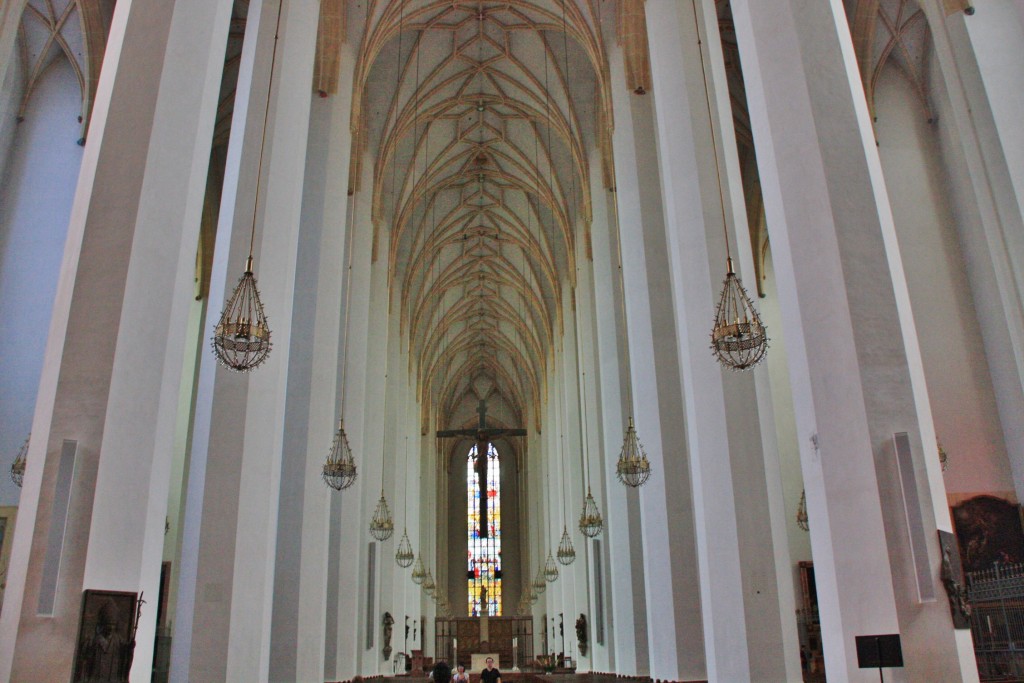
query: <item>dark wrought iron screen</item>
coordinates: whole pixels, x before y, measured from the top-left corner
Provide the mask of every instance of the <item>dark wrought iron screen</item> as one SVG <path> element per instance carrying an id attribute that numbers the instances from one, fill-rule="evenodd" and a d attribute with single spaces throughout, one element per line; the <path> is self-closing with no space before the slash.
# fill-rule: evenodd
<path id="1" fill-rule="evenodd" d="M 1024 564 L 996 564 L 992 569 L 967 573 L 968 599 L 971 605 L 971 629 L 976 658 L 981 681 L 996 683 L 1024 682 Z"/>

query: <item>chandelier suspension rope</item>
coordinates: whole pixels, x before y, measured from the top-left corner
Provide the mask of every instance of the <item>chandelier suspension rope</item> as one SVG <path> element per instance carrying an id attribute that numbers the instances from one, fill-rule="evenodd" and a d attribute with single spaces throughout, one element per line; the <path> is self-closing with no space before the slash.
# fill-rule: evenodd
<path id="1" fill-rule="evenodd" d="M 603 526 L 603 521 L 590 491 L 589 462 L 589 437 L 586 427 L 587 416 L 586 411 L 586 374 L 583 366 L 582 351 L 580 346 L 579 323 L 579 312 L 574 302 L 574 320 L 576 325 L 574 332 L 577 367 L 577 377 L 581 386 L 581 392 L 577 394 L 577 405 L 580 410 L 581 456 L 581 463 L 586 491 L 579 527 L 582 533 L 588 537 L 593 537 L 600 533 Z M 565 0 L 561 0 L 564 68 L 563 73 L 569 110 L 568 114 L 569 140 L 573 141 L 573 123 L 574 119 L 572 89 L 569 68 L 566 11 Z M 571 196 L 569 209 L 573 217 L 571 224 L 575 230 L 576 224 L 576 212 L 578 208 L 576 192 L 576 175 L 574 171 L 570 174 L 571 182 Z M 582 408 L 580 409 L 580 394 L 582 394 Z M 563 534 L 563 538 L 568 538 L 568 534 Z"/>
<path id="2" fill-rule="evenodd" d="M 369 527 L 371 535 L 380 542 L 386 541 L 392 536 L 394 529 L 394 522 L 386 498 L 384 489 L 385 469 L 384 465 L 387 457 L 388 418 L 389 382 L 389 370 L 391 350 L 389 345 L 390 339 L 390 320 L 387 320 L 383 347 L 385 355 L 384 380 L 382 384 L 384 393 L 382 449 L 381 468 L 381 495 L 376 508 Z"/>
<path id="3" fill-rule="evenodd" d="M 711 334 L 711 347 L 719 364 L 734 370 L 745 370 L 753 367 L 763 360 L 767 351 L 769 341 L 764 325 L 744 287 L 735 272 L 730 245 L 728 222 L 725 206 L 714 120 L 712 114 L 709 89 L 696 0 L 692 0 L 692 5 L 710 135 L 715 168 L 717 188 L 725 243 L 727 272 L 715 314 L 715 319 Z"/>
<path id="4" fill-rule="evenodd" d="M 403 481 L 403 534 L 397 549 L 395 557 L 397 564 L 403 568 L 407 568 L 414 562 L 414 553 L 407 533 L 408 511 L 408 481 L 409 477 L 408 462 L 408 435 L 405 438 L 405 450 L 403 467 L 402 471 Z M 408 416 L 406 411 L 403 411 L 403 425 L 406 425 Z"/>
<path id="5" fill-rule="evenodd" d="M 560 472 L 562 479 L 562 495 L 563 533 L 558 546 L 556 553 L 559 563 L 567 566 L 573 563 L 576 557 L 576 553 L 572 543 L 571 538 L 567 529 L 568 513 L 568 491 L 565 460 L 567 459 L 564 443 L 564 434 L 560 435 L 562 442 L 562 446 L 559 459 L 560 465 Z"/>
<path id="6" fill-rule="evenodd" d="M 267 93 L 258 159 L 255 191 L 248 253 L 243 274 L 225 304 L 214 330 L 211 345 L 216 358 L 223 367 L 236 372 L 248 372 L 260 366 L 267 359 L 272 348 L 271 331 L 260 296 L 253 269 L 254 240 L 259 209 L 262 170 L 272 94 L 283 4 L 280 0 L 277 13 Z"/>
<path id="7" fill-rule="evenodd" d="M 576 319 L 577 328 L 574 333 L 576 341 L 577 375 L 580 379 L 580 391 L 577 398 L 583 402 L 580 411 L 580 426 L 582 446 L 580 456 L 583 475 L 583 482 L 586 492 L 578 525 L 581 532 L 588 538 L 594 538 L 602 532 L 604 524 L 602 515 L 591 492 L 589 466 L 589 441 L 586 390 L 587 379 L 580 344 L 580 337 L 578 329 L 579 321 L 579 314 L 577 310 Z"/>
<path id="8" fill-rule="evenodd" d="M 623 254 L 618 207 L 617 189 L 615 191 L 615 200 L 612 204 L 615 227 L 614 233 L 616 242 L 619 275 L 618 280 L 622 314 L 624 358 L 629 385 L 626 392 L 628 408 L 627 413 L 628 417 L 627 428 L 624 434 L 623 444 L 616 466 L 616 475 L 621 483 L 634 488 L 641 486 L 648 480 L 651 474 L 651 467 L 635 429 L 633 418 L 634 413 L 632 371 L 629 336 L 628 317 L 624 283 Z"/>
<path id="9" fill-rule="evenodd" d="M 347 232 L 347 268 L 346 273 L 344 319 L 342 342 L 341 382 L 338 388 L 340 395 L 340 404 L 337 431 L 323 468 L 322 478 L 328 486 L 338 491 L 348 488 L 355 482 L 358 472 L 344 427 L 345 401 L 347 390 L 347 361 L 349 346 L 348 339 L 351 304 L 352 272 L 354 240 L 354 224 L 358 216 L 358 192 L 354 192 L 346 226 Z"/>
<path id="10" fill-rule="evenodd" d="M 255 191 L 255 197 L 248 255 L 250 262 L 253 256 L 255 230 L 256 226 L 260 194 L 260 180 L 262 176 L 262 168 L 269 116 L 270 105 L 279 36 L 279 32 L 284 0 L 280 0 L 277 14 L 268 87 L 268 95 L 264 115 L 261 136 L 261 143 L 257 167 L 257 181 Z"/>
<path id="11" fill-rule="evenodd" d="M 641 486 L 648 480 L 651 474 L 650 463 L 635 430 L 634 421 L 635 409 L 633 395 L 633 386 L 632 363 L 630 347 L 628 316 L 624 280 L 623 250 L 619 212 L 617 188 L 613 188 L 614 198 L 612 202 L 612 213 L 614 224 L 613 234 L 615 239 L 618 276 L 617 280 L 622 311 L 623 353 L 619 355 L 624 361 L 626 373 L 629 384 L 625 393 L 627 401 L 627 428 L 624 434 L 623 444 L 616 466 L 616 475 L 620 482 L 634 488 Z"/>

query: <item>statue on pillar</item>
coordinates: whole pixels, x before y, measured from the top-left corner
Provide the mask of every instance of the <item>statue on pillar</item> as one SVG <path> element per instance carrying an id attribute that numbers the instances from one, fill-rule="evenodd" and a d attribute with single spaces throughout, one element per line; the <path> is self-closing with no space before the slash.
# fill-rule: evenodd
<path id="1" fill-rule="evenodd" d="M 383 657 L 385 661 L 390 660 L 392 649 L 391 642 L 393 631 L 394 620 L 390 612 L 385 612 L 383 618 L 383 624 L 384 646 L 382 650 Z"/>

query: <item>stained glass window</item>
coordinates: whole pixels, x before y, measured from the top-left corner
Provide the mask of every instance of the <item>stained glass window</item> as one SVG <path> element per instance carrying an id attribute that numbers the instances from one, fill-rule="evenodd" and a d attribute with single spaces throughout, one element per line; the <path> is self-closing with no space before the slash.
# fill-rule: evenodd
<path id="1" fill-rule="evenodd" d="M 498 451 L 489 443 L 487 458 L 485 487 L 480 484 L 482 466 L 478 461 L 478 448 L 476 444 L 471 448 L 467 461 L 467 491 L 468 495 L 467 520 L 468 542 L 468 616 L 481 616 L 484 602 L 487 606 L 487 614 L 491 616 L 502 616 L 501 560 L 500 471 Z M 480 534 L 481 509 L 481 495 L 486 500 L 487 536 Z"/>

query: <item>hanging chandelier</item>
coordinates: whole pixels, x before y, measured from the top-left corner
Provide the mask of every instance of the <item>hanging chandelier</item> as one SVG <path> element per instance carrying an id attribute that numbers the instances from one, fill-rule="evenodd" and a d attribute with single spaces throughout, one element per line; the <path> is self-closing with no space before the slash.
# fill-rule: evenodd
<path id="1" fill-rule="evenodd" d="M 802 490 L 801 495 L 796 514 L 796 523 L 799 528 L 804 531 L 809 531 L 809 519 L 806 501 L 806 494 L 805 490 Z"/>
<path id="2" fill-rule="evenodd" d="M 357 477 L 357 469 L 349 443 L 343 425 L 343 421 L 339 421 L 339 427 L 334 437 L 331 448 L 326 461 L 323 466 L 322 479 L 332 489 L 339 491 L 349 488 L 355 481 Z"/>
<path id="3" fill-rule="evenodd" d="M 270 106 L 283 0 L 280 1 L 278 9 L 261 142 L 257 168 L 255 196 L 248 255 L 244 272 L 226 303 L 215 327 L 211 342 L 214 353 L 221 365 L 230 370 L 238 372 L 248 372 L 256 368 L 266 360 L 272 348 L 270 327 L 262 304 L 253 270 L 253 248 L 257 218 L 259 210 L 260 184 Z"/>
<path id="4" fill-rule="evenodd" d="M 245 271 L 228 301 L 215 328 L 212 344 L 217 360 L 227 369 L 239 372 L 247 372 L 253 370 L 265 361 L 271 349 L 271 331 L 262 305 L 253 271 L 253 256 L 247 258 Z"/>
<path id="5" fill-rule="evenodd" d="M 712 113 L 696 4 L 694 2 L 693 11 L 710 131 L 725 242 L 727 272 L 715 316 L 714 326 L 711 332 L 711 347 L 720 364 L 734 370 L 745 370 L 753 367 L 763 359 L 768 347 L 768 339 L 765 328 L 746 291 L 735 273 L 731 256 L 729 236 L 717 149 L 714 121 Z"/>
<path id="6" fill-rule="evenodd" d="M 422 586 L 423 590 L 429 595 L 433 593 L 436 588 L 436 584 L 432 576 L 432 572 L 428 569 L 425 577 L 423 581 Z"/>
<path id="7" fill-rule="evenodd" d="M 411 574 L 412 581 L 417 585 L 421 585 L 424 581 L 426 577 L 426 572 L 420 556 L 417 556 L 416 561 Z"/>
<path id="8" fill-rule="evenodd" d="M 395 559 L 397 564 L 403 568 L 407 568 L 412 565 L 414 558 L 414 553 L 406 530 L 404 529 L 402 538 L 396 551 Z"/>
<path id="9" fill-rule="evenodd" d="M 538 571 L 537 576 L 532 583 L 532 587 L 534 592 L 534 597 L 538 596 L 544 593 L 546 589 L 546 583 L 543 565 Z"/>
<path id="10" fill-rule="evenodd" d="M 545 564 L 543 573 L 544 579 L 548 582 L 553 582 L 558 578 L 559 574 L 558 568 L 550 551 L 549 552 Z"/>
<path id="11" fill-rule="evenodd" d="M 644 484 L 650 476 L 651 472 L 650 463 L 642 446 L 638 440 L 632 416 L 628 418 L 628 426 L 620 456 L 617 462 L 616 473 L 619 481 L 626 485 L 636 488 Z"/>
<path id="12" fill-rule="evenodd" d="M 524 592 L 522 593 L 519 604 L 519 612 L 521 613 L 525 612 L 530 604 L 535 600 L 531 586 L 528 584 Z"/>
<path id="13" fill-rule="evenodd" d="M 588 486 L 588 490 L 579 522 L 579 529 L 586 537 L 593 538 L 597 536 L 603 531 L 604 525 L 603 518 L 600 512 Z"/>
<path id="14" fill-rule="evenodd" d="M 394 529 L 394 522 L 392 517 L 382 488 L 381 495 L 369 527 L 371 535 L 379 541 L 386 541 L 392 536 Z"/>
<path id="15" fill-rule="evenodd" d="M 716 312 L 714 326 L 711 334 L 712 348 L 718 361 L 724 366 L 734 370 L 742 370 L 754 367 L 765 357 L 769 345 L 766 330 L 747 293 L 735 273 L 731 256 L 727 256 L 727 273 Z"/>
<path id="16" fill-rule="evenodd" d="M 567 566 L 573 563 L 576 558 L 576 553 L 565 525 L 563 528 L 563 534 L 556 553 L 559 564 Z"/>
<path id="17" fill-rule="evenodd" d="M 27 461 L 27 456 L 31 434 L 28 435 L 19 449 L 17 454 L 10 468 L 10 472 L 12 480 L 18 487 L 22 487 Z"/>

